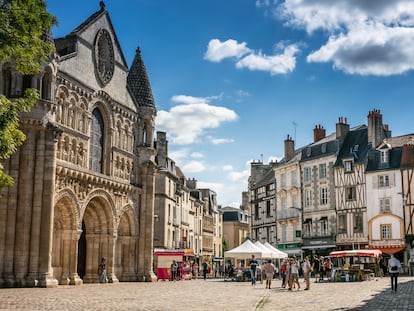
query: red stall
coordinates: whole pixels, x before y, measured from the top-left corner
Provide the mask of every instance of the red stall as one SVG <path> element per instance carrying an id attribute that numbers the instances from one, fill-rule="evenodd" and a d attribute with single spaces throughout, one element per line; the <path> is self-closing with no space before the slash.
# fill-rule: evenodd
<path id="1" fill-rule="evenodd" d="M 157 249 L 154 251 L 155 269 L 158 280 L 171 280 L 171 265 L 174 259 L 176 261 L 179 267 L 179 279 L 192 279 L 192 265 L 194 261 L 194 251 L 191 249 L 178 249 L 174 250 L 162 249 Z"/>

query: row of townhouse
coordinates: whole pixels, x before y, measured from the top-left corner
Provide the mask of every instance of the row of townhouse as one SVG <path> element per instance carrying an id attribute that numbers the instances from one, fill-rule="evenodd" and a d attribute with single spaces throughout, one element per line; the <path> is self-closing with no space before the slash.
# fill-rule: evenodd
<path id="1" fill-rule="evenodd" d="M 223 229 L 221 213 L 219 213 L 216 194 L 213 190 L 204 188 L 197 188 L 197 180 L 193 179 L 187 179 L 182 171 L 168 155 L 168 143 L 165 132 L 158 131 L 155 143 L 156 155 L 155 161 L 156 161 L 158 168 L 155 174 L 155 196 L 154 219 L 154 249 L 191 249 L 194 253 L 196 261 L 202 262 L 207 261 L 210 265 L 222 259 L 222 231 Z"/>
<path id="2" fill-rule="evenodd" d="M 326 255 L 333 250 L 361 248 L 380 249 L 386 254 L 394 253 L 407 264 L 414 244 L 414 200 L 414 134 L 392 137 L 387 125 L 382 123 L 382 116 L 379 110 L 373 110 L 368 113 L 368 125 L 361 125 L 351 128 L 345 118 L 339 118 L 335 132 L 327 136 L 324 128 L 320 124 L 314 127 L 314 142 L 295 150 L 294 141 L 289 135 L 284 142 L 284 156 L 281 161 L 268 164 L 255 161 L 251 163 L 251 175 L 249 179 L 249 201 L 251 213 L 251 236 L 253 240 L 267 241 L 291 255 L 302 256 L 311 254 Z"/>

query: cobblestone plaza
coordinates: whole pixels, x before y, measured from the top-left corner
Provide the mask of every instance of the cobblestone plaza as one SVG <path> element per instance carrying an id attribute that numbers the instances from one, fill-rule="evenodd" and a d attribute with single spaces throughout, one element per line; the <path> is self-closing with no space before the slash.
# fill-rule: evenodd
<path id="1" fill-rule="evenodd" d="M 150 283 L 85 284 L 80 286 L 60 286 L 56 288 L 45 289 L 39 288 L 17 288 L 0 290 L 0 310 L 80 310 L 84 311 L 125 310 L 218 310 L 222 311 L 229 310 L 236 311 L 261 310 L 265 311 L 276 310 L 313 310 L 317 309 L 334 310 L 414 310 L 414 297 L 412 293 L 414 286 L 414 277 L 400 277 L 398 291 L 391 291 L 389 277 L 361 282 L 327 283 L 312 283 L 310 291 L 303 291 L 303 279 L 300 280 L 301 289 L 290 291 L 281 288 L 280 280 L 274 280 L 272 289 L 265 289 L 265 284 L 258 283 L 254 288 L 249 282 L 227 282 L 217 279 L 179 281 L 175 282 L 161 281 Z"/>

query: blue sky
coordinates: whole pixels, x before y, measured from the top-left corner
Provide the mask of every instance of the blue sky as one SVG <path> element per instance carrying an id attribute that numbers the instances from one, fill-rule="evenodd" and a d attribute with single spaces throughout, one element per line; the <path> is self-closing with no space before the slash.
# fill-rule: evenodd
<path id="1" fill-rule="evenodd" d="M 301 0 L 212 0 L 206 1 L 172 0 L 106 0 L 105 4 L 127 61 L 131 65 L 136 48 L 140 47 L 150 80 L 157 109 L 156 130 L 166 131 L 169 142 L 169 155 L 189 178 L 197 178 L 199 188 L 207 187 L 217 191 L 219 204 L 237 206 L 241 203 L 241 192 L 246 191 L 251 161 L 283 158 L 283 141 L 289 135 L 295 139 L 296 148 L 313 142 L 313 129 L 318 123 L 324 127 L 328 135 L 333 132 L 339 117 L 346 117 L 351 127 L 365 123 L 370 110 L 379 109 L 383 115 L 383 122 L 388 124 L 393 136 L 414 133 L 414 0 L 315 0 L 311 1 Z M 48 11 L 58 17 L 59 25 L 52 30 L 55 37 L 64 36 L 99 9 L 99 1 L 74 0 L 70 1 L 52 0 L 48 2 Z"/>

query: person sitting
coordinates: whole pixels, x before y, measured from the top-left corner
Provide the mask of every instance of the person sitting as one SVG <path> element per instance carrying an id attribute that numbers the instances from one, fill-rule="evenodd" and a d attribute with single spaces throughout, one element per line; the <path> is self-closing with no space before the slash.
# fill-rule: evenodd
<path id="1" fill-rule="evenodd" d="M 241 267 L 239 267 L 237 272 L 236 279 L 238 282 L 242 281 L 243 277 L 243 271 Z"/>

